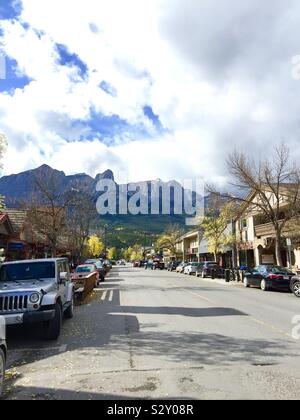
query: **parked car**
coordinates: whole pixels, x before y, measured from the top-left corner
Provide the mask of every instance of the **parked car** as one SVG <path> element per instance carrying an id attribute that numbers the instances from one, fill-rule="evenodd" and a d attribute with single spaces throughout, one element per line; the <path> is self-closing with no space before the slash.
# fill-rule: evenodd
<path id="1" fill-rule="evenodd" d="M 167 270 L 171 272 L 176 271 L 177 268 L 179 264 L 179 262 L 175 261 L 173 261 L 169 263 L 167 267 Z"/>
<path id="2" fill-rule="evenodd" d="M 292 279 L 295 275 L 292 271 L 286 268 L 277 266 L 267 265 L 261 265 L 256 268 L 245 273 L 244 282 L 244 286 L 247 288 L 252 286 L 261 288 L 261 290 L 266 291 L 273 289 L 276 290 L 287 291 L 291 291 L 291 283 Z"/>
<path id="3" fill-rule="evenodd" d="M 163 270 L 165 269 L 165 265 L 164 262 L 158 261 L 154 261 L 153 265 L 152 269 L 153 267 L 153 270 Z"/>
<path id="4" fill-rule="evenodd" d="M 184 270 L 187 265 L 187 263 L 180 263 L 176 269 L 176 272 L 182 274 L 183 274 Z"/>
<path id="5" fill-rule="evenodd" d="M 106 271 L 103 265 L 103 264 L 104 263 L 99 260 L 88 260 L 84 263 L 87 264 L 92 264 L 96 265 L 97 270 L 99 274 L 99 278 L 100 282 L 104 282 L 105 280 Z"/>
<path id="6" fill-rule="evenodd" d="M 6 363 L 7 351 L 6 341 L 2 338 L 2 340 L 0 337 L 0 397 L 2 396 L 3 392 L 4 383 L 5 373 L 5 367 Z"/>
<path id="7" fill-rule="evenodd" d="M 292 277 L 290 285 L 291 290 L 297 298 L 300 298 L 300 277 L 298 276 L 294 276 L 296 277 Z"/>
<path id="8" fill-rule="evenodd" d="M 111 270 L 113 266 L 112 265 L 111 261 L 109 260 L 104 260 L 103 263 L 103 265 L 107 272 Z"/>
<path id="9" fill-rule="evenodd" d="M 202 263 L 194 262 L 190 262 L 184 269 L 184 274 L 192 276 L 190 275 L 196 274 L 197 270 L 201 264 Z"/>
<path id="10" fill-rule="evenodd" d="M 140 266 L 140 261 L 134 261 L 133 263 L 133 267 L 136 268 L 140 268 L 141 264 Z"/>
<path id="11" fill-rule="evenodd" d="M 200 263 L 196 271 L 196 276 L 199 277 L 206 278 L 210 277 L 214 274 L 215 277 L 219 277 L 223 274 L 223 269 L 219 266 L 217 262 L 213 261 L 207 261 L 209 262 Z"/>
<path id="12" fill-rule="evenodd" d="M 96 272 L 97 274 L 95 283 L 95 287 L 97 287 L 99 285 L 100 281 L 100 277 L 96 264 L 92 263 L 88 263 L 90 264 L 83 264 L 78 266 L 75 271 L 72 275 L 72 280 L 76 280 L 87 277 L 88 275 L 93 273 Z"/>
<path id="13" fill-rule="evenodd" d="M 64 258 L 47 259 L 10 262 L 4 263 L 0 269 L 0 316 L 4 317 L 7 325 L 18 325 L 38 323 L 43 323 L 46 338 L 50 340 L 57 340 L 61 331 L 63 315 L 67 318 L 72 318 L 74 313 L 74 287 L 71 279 L 68 260 Z"/>

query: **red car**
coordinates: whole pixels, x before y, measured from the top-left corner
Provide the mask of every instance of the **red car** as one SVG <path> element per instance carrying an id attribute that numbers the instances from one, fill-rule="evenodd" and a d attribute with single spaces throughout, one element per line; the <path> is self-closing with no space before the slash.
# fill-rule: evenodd
<path id="1" fill-rule="evenodd" d="M 97 276 L 96 277 L 97 280 L 96 281 L 95 287 L 99 285 L 100 276 L 96 265 L 94 264 L 85 264 L 83 265 L 79 265 L 76 269 L 74 273 L 72 275 L 72 280 L 76 280 L 87 277 L 89 275 L 95 272 L 96 272 Z"/>

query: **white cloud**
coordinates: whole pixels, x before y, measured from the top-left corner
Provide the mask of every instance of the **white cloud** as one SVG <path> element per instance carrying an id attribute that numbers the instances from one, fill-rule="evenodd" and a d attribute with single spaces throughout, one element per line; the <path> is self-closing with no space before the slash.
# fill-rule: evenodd
<path id="1" fill-rule="evenodd" d="M 23 90 L 17 90 L 13 96 L 0 94 L 0 130 L 7 134 L 10 142 L 9 151 L 5 159 L 5 174 L 33 167 L 45 162 L 69 173 L 85 171 L 93 175 L 108 168 L 115 170 L 120 181 L 160 178 L 181 180 L 185 178 L 203 176 L 223 182 L 225 175 L 224 161 L 227 153 L 235 147 L 240 147 L 253 154 L 265 152 L 266 141 L 278 142 L 284 139 L 293 145 L 295 156 L 299 155 L 299 134 L 298 111 L 300 103 L 300 84 L 291 78 L 291 57 L 300 52 L 297 17 L 300 9 L 297 1 L 269 0 L 262 5 L 260 1 L 214 0 L 189 0 L 153 0 L 145 2 L 138 0 L 42 0 L 23 0 L 22 18 L 15 22 L 7 21 L 2 23 L 6 54 L 17 60 L 20 71 L 34 80 Z M 134 125 L 143 124 L 154 138 L 137 137 L 131 140 L 120 135 L 110 147 L 97 139 L 83 142 L 78 141 L 87 134 L 84 125 L 72 125 L 73 120 L 88 121 L 92 109 L 107 116 L 116 115 Z M 63 44 L 88 65 L 88 76 L 83 80 L 75 67 L 59 66 L 55 44 Z M 150 104 L 169 133 L 159 135 L 143 113 L 143 107 Z M 106 94 L 98 85 L 104 80 L 111 84 L 117 92 L 117 98 Z M 28 30 L 21 25 L 25 22 L 31 26 Z"/>

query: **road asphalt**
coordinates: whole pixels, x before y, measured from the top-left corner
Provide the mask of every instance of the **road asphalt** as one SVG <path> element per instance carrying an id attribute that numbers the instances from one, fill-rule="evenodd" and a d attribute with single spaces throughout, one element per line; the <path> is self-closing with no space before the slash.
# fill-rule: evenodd
<path id="1" fill-rule="evenodd" d="M 300 399 L 300 341 L 292 337 L 296 330 L 292 322 L 295 316 L 300 316 L 300 300 L 288 293 L 268 292 L 225 284 L 221 281 L 206 280 L 162 271 L 151 271 L 128 266 L 114 268 L 104 284 L 93 292 L 84 305 L 76 307 L 75 318 L 64 322 L 62 334 L 57 342 L 51 343 L 41 340 L 38 327 L 8 330 L 9 359 L 4 399 L 52 400 L 71 399 L 75 400 L 176 399 Z"/>

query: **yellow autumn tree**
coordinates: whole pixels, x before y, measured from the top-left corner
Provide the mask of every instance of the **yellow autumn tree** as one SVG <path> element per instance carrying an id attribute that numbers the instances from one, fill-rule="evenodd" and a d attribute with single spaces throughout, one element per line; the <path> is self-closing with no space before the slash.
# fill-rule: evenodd
<path id="1" fill-rule="evenodd" d="M 88 241 L 88 252 L 90 256 L 95 257 L 95 258 L 100 256 L 104 249 L 104 245 L 102 241 L 98 236 L 94 235 L 90 237 Z"/>

